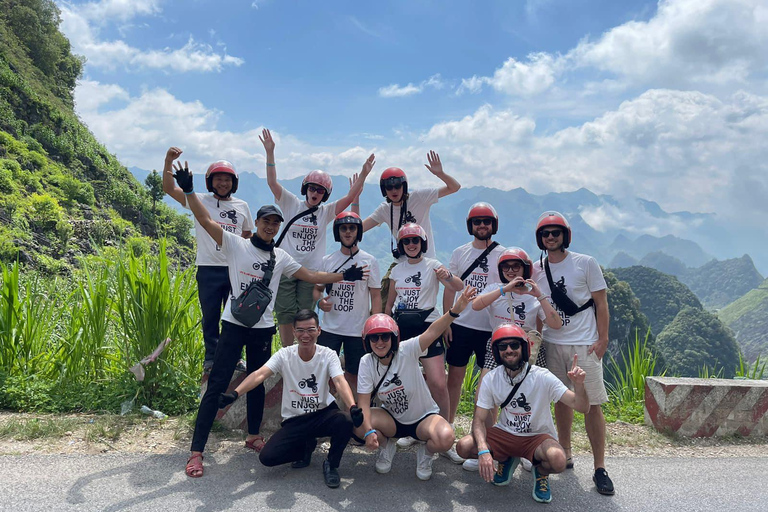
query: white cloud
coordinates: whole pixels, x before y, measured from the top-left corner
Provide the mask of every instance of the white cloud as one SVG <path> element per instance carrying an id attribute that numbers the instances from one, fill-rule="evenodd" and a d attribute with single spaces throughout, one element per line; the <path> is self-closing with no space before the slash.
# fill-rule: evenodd
<path id="1" fill-rule="evenodd" d="M 152 0 L 131 1 L 127 0 L 102 0 L 104 1 L 78 5 L 64 5 L 60 7 L 62 12 L 62 30 L 67 36 L 72 44 L 74 52 L 86 56 L 88 66 L 92 66 L 110 69 L 121 67 L 132 69 L 158 69 L 167 72 L 219 72 L 226 66 L 239 66 L 245 63 L 243 59 L 222 53 L 216 53 L 210 45 L 198 43 L 191 36 L 183 47 L 175 49 L 168 48 L 143 50 L 130 45 L 122 40 L 105 41 L 100 39 L 99 35 L 102 25 L 112 21 L 124 22 L 138 16 L 154 15 L 160 12 L 159 2 Z"/>
<path id="2" fill-rule="evenodd" d="M 385 98 L 402 97 L 409 96 L 423 92 L 426 88 L 441 89 L 445 86 L 440 74 L 436 74 L 432 76 L 416 85 L 409 83 L 405 86 L 401 86 L 398 84 L 392 84 L 388 86 L 379 88 L 378 95 Z"/>
<path id="3" fill-rule="evenodd" d="M 489 85 L 498 91 L 515 96 L 532 96 L 543 92 L 548 89 L 554 84 L 556 76 L 562 64 L 562 59 L 554 57 L 546 53 L 540 52 L 528 55 L 525 62 L 519 61 L 511 57 L 498 69 L 494 73 L 493 77 L 482 77 L 474 76 L 468 79 L 463 79 L 459 92 L 466 90 L 473 93 L 479 92 L 483 84 Z"/>

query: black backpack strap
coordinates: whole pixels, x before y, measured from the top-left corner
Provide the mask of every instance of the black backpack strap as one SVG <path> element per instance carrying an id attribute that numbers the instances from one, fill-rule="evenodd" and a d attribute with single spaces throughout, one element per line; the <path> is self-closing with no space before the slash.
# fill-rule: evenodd
<path id="1" fill-rule="evenodd" d="M 463 273 L 460 278 L 462 282 L 468 277 L 475 268 L 479 265 L 483 258 L 487 257 L 487 255 L 495 249 L 499 244 L 494 241 L 483 251 Z"/>
<path id="2" fill-rule="evenodd" d="M 521 381 L 514 385 L 513 389 L 502 404 L 501 403 L 500 409 L 504 409 L 511 401 L 514 396 L 522 383 L 525 379 L 530 371 L 531 367 L 531 363 L 528 363 L 528 367 Z"/>
<path id="3" fill-rule="evenodd" d="M 307 214 L 312 213 L 318 210 L 319 206 L 316 205 L 303 211 L 299 213 L 288 221 L 284 226 L 283 230 L 278 239 L 275 243 L 275 247 L 279 247 L 281 243 L 286 235 L 288 230 L 292 225 L 295 221 Z"/>
<path id="4" fill-rule="evenodd" d="M 399 218 L 397 228 L 394 227 L 394 216 L 393 212 L 394 208 L 394 204 L 390 202 L 390 227 L 394 232 L 390 238 L 391 251 L 394 252 L 395 249 L 393 239 L 397 240 L 397 234 L 400 228 L 403 226 L 406 213 L 407 213 L 407 199 L 404 198 L 401 205 L 400 210 Z"/>

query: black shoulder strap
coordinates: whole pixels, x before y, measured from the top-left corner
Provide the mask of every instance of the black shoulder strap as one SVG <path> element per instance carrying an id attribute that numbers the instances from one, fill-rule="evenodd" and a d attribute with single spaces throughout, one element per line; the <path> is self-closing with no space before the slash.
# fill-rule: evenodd
<path id="1" fill-rule="evenodd" d="M 545 257 L 544 262 L 544 266 L 548 282 L 550 289 L 550 295 L 555 287 L 548 262 L 548 257 Z M 585 310 L 594 305 L 594 300 L 595 299 L 591 298 L 581 306 L 577 308 L 579 309 L 573 314 L 576 314 Z M 568 316 L 573 316 L 572 314 Z"/>
<path id="2" fill-rule="evenodd" d="M 358 251 L 354 253 L 350 253 L 350 256 L 340 265 L 331 273 L 337 273 L 345 264 L 353 259 L 359 252 L 359 249 Z M 329 294 L 332 288 L 332 283 L 329 283 L 325 285 L 325 290 L 326 294 Z"/>
<path id="3" fill-rule="evenodd" d="M 483 251 L 463 273 L 460 278 L 462 282 L 468 277 L 475 268 L 479 265 L 483 258 L 484 258 L 499 245 L 498 242 L 494 241 Z"/>
<path id="4" fill-rule="evenodd" d="M 273 272 L 276 262 L 276 258 L 274 249 L 270 251 L 270 259 L 267 268 L 264 273 L 263 277 L 261 281 L 264 285 L 268 287 L 273 276 Z"/>
<path id="5" fill-rule="evenodd" d="M 278 248 L 281 243 L 286 235 L 289 229 L 295 221 L 309 213 L 313 213 L 318 210 L 319 206 L 316 205 L 303 211 L 299 213 L 288 221 L 285 225 L 282 232 L 279 237 L 274 246 Z"/>
<path id="6" fill-rule="evenodd" d="M 393 353 L 393 356 L 386 368 L 384 373 L 379 381 L 374 388 L 371 394 L 370 402 L 370 406 L 373 407 L 375 398 L 378 391 L 383 382 L 394 359 L 395 355 Z"/>
<path id="7" fill-rule="evenodd" d="M 503 403 L 501 404 L 500 409 L 504 409 L 511 401 L 514 396 L 522 383 L 525 379 L 530 371 L 532 365 L 529 363 L 525 374 L 521 380 L 516 384 L 514 386 L 512 390 Z"/>
<path id="8" fill-rule="evenodd" d="M 400 207 L 400 212 L 399 216 L 398 225 L 395 229 L 394 224 L 394 216 L 393 212 L 394 208 L 394 204 L 390 202 L 390 227 L 393 232 L 390 238 L 391 251 L 394 252 L 394 248 L 395 250 L 393 239 L 397 240 L 397 236 L 399 229 L 403 226 L 404 222 L 405 215 L 407 214 L 407 199 L 403 198 L 402 203 Z"/>

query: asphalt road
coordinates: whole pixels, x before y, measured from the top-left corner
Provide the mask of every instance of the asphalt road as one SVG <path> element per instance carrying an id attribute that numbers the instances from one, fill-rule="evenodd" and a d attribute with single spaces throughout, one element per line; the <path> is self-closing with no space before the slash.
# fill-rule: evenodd
<path id="1" fill-rule="evenodd" d="M 617 489 L 615 497 L 597 495 L 591 480 L 591 459 L 583 456 L 575 458 L 576 468 L 551 478 L 553 501 L 548 505 L 538 504 L 531 499 L 532 476 L 518 467 L 509 487 L 497 487 L 483 482 L 477 473 L 467 473 L 444 458 L 435 460 L 432 480 L 423 483 L 415 477 L 415 455 L 414 451 L 397 453 L 390 474 L 378 475 L 374 470 L 375 455 L 347 451 L 341 465 L 342 487 L 329 490 L 323 483 L 321 468 L 323 455 L 316 453 L 309 469 L 293 470 L 288 467 L 263 468 L 251 452 L 227 456 L 207 455 L 205 476 L 197 480 L 184 475 L 185 455 L 108 454 L 104 455 L 29 455 L 0 457 L 0 510 L 26 511 L 51 510 L 159 511 L 176 510 L 246 510 L 250 512 L 297 509 L 308 511 L 332 510 L 386 512 L 406 511 L 565 510 L 611 511 L 615 510 L 670 511 L 767 511 L 768 507 L 768 456 L 747 458 L 608 458 L 608 469 Z"/>

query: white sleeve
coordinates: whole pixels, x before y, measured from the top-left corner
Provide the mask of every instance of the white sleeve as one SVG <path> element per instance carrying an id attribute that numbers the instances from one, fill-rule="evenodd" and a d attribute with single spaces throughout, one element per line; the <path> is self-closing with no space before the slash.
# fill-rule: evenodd
<path id="1" fill-rule="evenodd" d="M 287 277 L 291 277 L 302 267 L 299 263 L 295 261 L 295 259 L 282 249 L 277 248 L 275 249 L 276 255 L 276 259 L 283 262 L 283 269 L 280 275 Z"/>
<path id="2" fill-rule="evenodd" d="M 374 387 L 373 380 L 373 368 L 374 362 L 370 354 L 366 354 L 360 360 L 357 386 L 358 390 L 358 393 L 372 393 Z"/>
<path id="3" fill-rule="evenodd" d="M 596 292 L 607 288 L 607 285 L 600 267 L 596 260 L 592 257 L 589 257 L 587 262 L 586 275 L 587 285 L 590 292 Z"/>
<path id="4" fill-rule="evenodd" d="M 453 251 L 449 264 L 449 271 L 454 274 L 460 277 L 461 273 L 459 270 L 459 250 L 458 248 Z"/>
<path id="5" fill-rule="evenodd" d="M 378 260 L 372 257 L 369 269 L 368 288 L 371 289 L 380 289 L 381 287 L 380 271 L 379 269 Z"/>
<path id="6" fill-rule="evenodd" d="M 270 358 L 264 365 L 271 370 L 275 374 L 281 373 L 281 369 L 284 363 L 284 355 L 287 351 L 284 349 L 280 349 L 273 355 Z"/>
<path id="7" fill-rule="evenodd" d="M 248 231 L 255 232 L 255 227 L 251 212 L 249 207 L 247 203 L 245 203 L 245 219 L 243 223 L 243 230 Z"/>
<path id="8" fill-rule="evenodd" d="M 477 406 L 484 409 L 493 410 L 497 404 L 494 403 L 493 395 L 491 390 L 492 384 L 492 374 L 489 372 L 483 380 L 483 385 L 480 386 L 480 391 L 477 398 Z"/>
<path id="9" fill-rule="evenodd" d="M 341 366 L 340 360 L 337 354 L 332 349 L 328 349 L 328 354 L 329 374 L 332 379 L 339 376 L 345 374 Z"/>
<path id="10" fill-rule="evenodd" d="M 388 214 L 390 203 L 384 202 L 378 206 L 370 216 L 371 219 L 375 221 L 379 224 L 384 224 L 389 225 L 389 216 Z"/>

